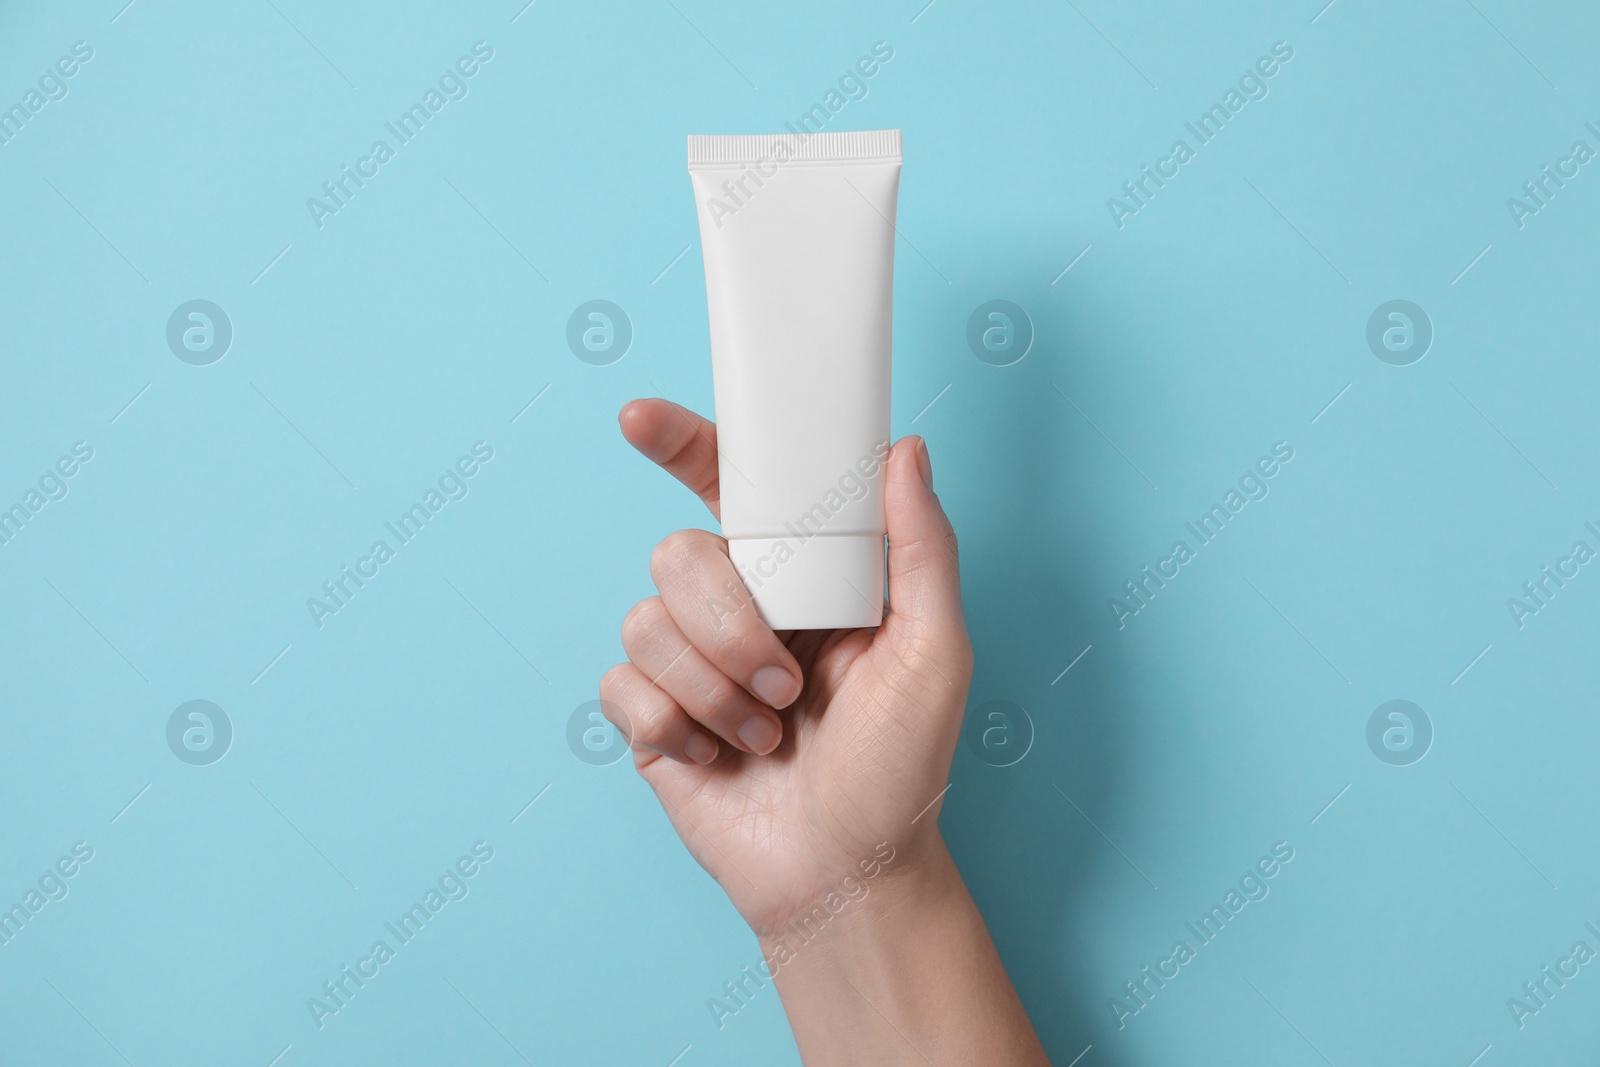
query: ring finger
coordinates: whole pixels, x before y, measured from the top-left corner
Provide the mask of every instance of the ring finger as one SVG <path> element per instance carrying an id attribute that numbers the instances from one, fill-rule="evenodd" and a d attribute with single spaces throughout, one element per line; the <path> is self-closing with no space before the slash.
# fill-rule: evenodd
<path id="1" fill-rule="evenodd" d="M 631 662 L 657 687 L 674 699 L 690 716 L 735 747 L 754 754 L 766 754 L 775 749 L 782 736 L 781 722 L 775 713 L 718 670 L 689 641 L 657 596 L 638 603 L 623 621 L 622 644 Z"/>
<path id="2" fill-rule="evenodd" d="M 635 750 L 645 749 L 681 762 L 708 764 L 718 755 L 718 741 L 691 719 L 668 694 L 650 682 L 633 663 L 624 663 L 613 667 L 602 679 L 600 685 L 603 711 Z"/>

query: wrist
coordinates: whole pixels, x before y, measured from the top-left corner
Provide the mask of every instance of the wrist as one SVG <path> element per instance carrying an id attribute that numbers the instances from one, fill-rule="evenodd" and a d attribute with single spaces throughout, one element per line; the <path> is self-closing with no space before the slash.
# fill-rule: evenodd
<path id="1" fill-rule="evenodd" d="M 767 931 L 760 939 L 768 971 L 782 999 L 805 1063 L 810 1067 L 875 1063 L 924 1063 L 934 1051 L 954 1062 L 1037 1066 L 1046 1062 L 971 898 L 942 840 L 935 835 L 896 871 L 899 857 L 873 881 L 867 893 L 827 918 Z"/>
<path id="2" fill-rule="evenodd" d="M 781 989 L 798 989 L 814 982 L 835 983 L 841 975 L 894 971 L 908 942 L 944 925 L 950 915 L 971 907 L 970 896 L 941 837 L 935 838 L 913 853 L 902 849 L 871 878 L 857 879 L 851 896 L 841 892 L 822 895 L 814 904 L 781 923 L 756 933 L 767 967 Z"/>
<path id="3" fill-rule="evenodd" d="M 960 879 L 945 843 L 936 830 L 914 841 L 896 842 L 883 841 L 866 850 L 858 860 L 841 866 L 834 877 L 819 882 L 810 898 L 769 921 L 751 924 L 764 955 L 776 965 L 780 963 L 772 956 L 797 953 L 801 947 L 820 949 L 827 941 L 843 939 L 823 936 L 825 931 L 837 930 L 844 936 L 906 917 L 907 912 L 926 907 L 954 882 L 960 886 Z"/>

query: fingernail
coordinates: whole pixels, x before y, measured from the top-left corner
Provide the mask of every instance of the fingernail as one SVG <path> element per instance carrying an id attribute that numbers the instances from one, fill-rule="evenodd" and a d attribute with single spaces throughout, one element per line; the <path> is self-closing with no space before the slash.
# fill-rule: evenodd
<path id="1" fill-rule="evenodd" d="M 717 743 L 706 735 L 699 733 L 692 733 L 684 743 L 684 755 L 697 764 L 704 765 L 708 764 L 716 758 L 718 751 Z"/>
<path id="2" fill-rule="evenodd" d="M 756 670 L 751 680 L 751 688 L 762 701 L 777 709 L 785 707 L 793 701 L 798 694 L 792 676 L 780 667 L 770 666 Z"/>
<path id="3" fill-rule="evenodd" d="M 919 438 L 917 448 L 916 455 L 919 471 L 926 487 L 931 489 L 933 485 L 933 474 L 931 466 L 931 459 L 925 441 Z"/>
<path id="4" fill-rule="evenodd" d="M 762 715 L 749 718 L 739 729 L 737 735 L 740 741 L 757 754 L 767 754 L 775 748 L 780 740 L 781 730 L 778 724 Z"/>

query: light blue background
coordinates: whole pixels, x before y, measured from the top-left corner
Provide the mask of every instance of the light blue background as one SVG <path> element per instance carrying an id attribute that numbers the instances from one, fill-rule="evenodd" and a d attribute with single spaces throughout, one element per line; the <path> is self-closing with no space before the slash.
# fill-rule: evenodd
<path id="1" fill-rule="evenodd" d="M 10 904 L 79 839 L 96 855 L 0 954 L 0 1059 L 18 1064 L 618 1063 L 699 1065 L 798 1062 L 771 989 L 718 1031 L 705 1002 L 759 952 L 716 886 L 689 859 L 627 761 L 594 768 L 567 749 L 566 722 L 619 655 L 618 622 L 649 586 L 647 551 L 671 529 L 708 521 L 694 500 L 624 446 L 613 415 L 629 397 L 659 393 L 711 412 L 703 271 L 683 151 L 686 133 L 774 131 L 810 107 L 879 39 L 895 54 L 830 129 L 903 129 L 893 428 L 929 438 L 940 493 L 959 530 L 977 669 L 971 702 L 1015 701 L 1037 728 L 1028 757 L 1001 770 L 960 749 L 941 821 L 1030 1013 L 1056 1063 L 1552 1064 L 1600 1053 L 1600 972 L 1589 966 L 1519 1031 L 1505 1003 L 1600 920 L 1594 652 L 1600 581 L 1588 567 L 1519 631 L 1505 602 L 1600 520 L 1593 320 L 1600 179 L 1588 166 L 1519 230 L 1505 202 L 1600 120 L 1593 6 L 1489 0 L 1156 4 L 833 3 L 777 8 L 705 0 L 355 5 L 98 0 L 0 9 L 0 105 L 10 106 L 79 39 L 95 56 L 0 152 L 0 504 L 10 506 L 78 439 L 95 457 L 0 553 L 0 903 Z M 479 439 L 496 450 L 471 487 L 319 631 L 304 604 Z M 306 1003 L 477 840 L 496 850 L 470 887 L 319 1032 Z M 1107 1004 L 1280 839 L 1297 852 L 1258 901 L 1120 1030 Z M 495 58 L 321 230 L 304 204 L 479 39 Z M 1281 439 L 1295 459 L 1121 631 L 1106 602 Z M 1295 58 L 1121 230 L 1105 203 L 1281 39 Z M 965 347 L 966 316 L 991 297 L 1026 308 L 1038 340 L 1015 367 L 986 366 Z M 593 297 L 623 305 L 637 334 L 620 363 L 591 367 L 565 347 L 567 315 Z M 1394 297 L 1425 307 L 1437 336 L 1420 363 L 1390 367 L 1365 345 L 1368 314 Z M 193 297 L 225 307 L 236 337 L 220 363 L 191 367 L 166 348 L 167 316 Z M 1366 746 L 1368 714 L 1395 697 L 1425 708 L 1437 737 L 1420 763 L 1389 767 Z M 191 698 L 216 701 L 236 729 L 224 760 L 192 768 L 166 748 L 167 716 Z"/>

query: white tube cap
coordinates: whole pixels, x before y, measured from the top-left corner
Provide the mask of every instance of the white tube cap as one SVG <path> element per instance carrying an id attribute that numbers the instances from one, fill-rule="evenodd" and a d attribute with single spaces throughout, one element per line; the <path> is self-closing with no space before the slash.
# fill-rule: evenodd
<path id="1" fill-rule="evenodd" d="M 882 535 L 816 535 L 809 538 L 729 539 L 729 555 L 752 593 L 759 617 L 775 630 L 835 629 L 879 626 L 882 619 L 885 576 L 885 547 Z"/>

